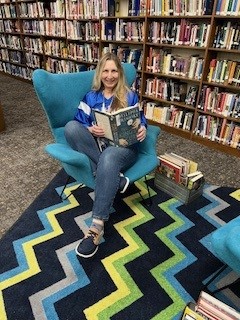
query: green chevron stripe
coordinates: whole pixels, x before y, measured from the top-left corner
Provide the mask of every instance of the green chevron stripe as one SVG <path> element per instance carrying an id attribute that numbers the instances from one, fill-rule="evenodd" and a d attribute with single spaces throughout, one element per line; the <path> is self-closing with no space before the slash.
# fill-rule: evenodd
<path id="1" fill-rule="evenodd" d="M 169 320 L 173 318 L 173 315 L 177 315 L 181 311 L 184 309 L 186 303 L 181 297 L 172 285 L 168 282 L 164 276 L 165 271 L 177 264 L 185 258 L 185 256 L 172 241 L 168 238 L 168 234 L 182 226 L 185 222 L 169 208 L 178 201 L 175 199 L 170 199 L 160 205 L 160 208 L 170 216 L 174 221 L 173 223 L 160 230 L 155 233 L 167 247 L 172 251 L 174 255 L 170 258 L 151 270 L 151 272 L 155 279 L 166 292 L 172 300 L 173 302 L 171 305 L 154 317 L 152 320 L 162 319 Z"/>

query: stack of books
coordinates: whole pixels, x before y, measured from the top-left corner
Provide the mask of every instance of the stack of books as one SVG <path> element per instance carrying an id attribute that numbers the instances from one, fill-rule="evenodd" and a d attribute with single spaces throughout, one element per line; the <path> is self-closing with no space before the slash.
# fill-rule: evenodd
<path id="1" fill-rule="evenodd" d="M 182 316 L 182 320 L 219 320 L 240 320 L 240 313 L 231 307 L 219 300 L 207 293 L 202 290 L 196 303 L 189 303 L 186 307 Z"/>
<path id="2" fill-rule="evenodd" d="M 203 183 L 204 179 L 203 173 L 198 170 L 198 163 L 189 159 L 183 157 L 171 152 L 172 153 L 166 153 L 162 155 L 158 156 L 160 163 L 157 169 L 159 173 L 173 180 L 178 184 L 182 185 L 190 190 L 199 188 L 199 186 Z"/>

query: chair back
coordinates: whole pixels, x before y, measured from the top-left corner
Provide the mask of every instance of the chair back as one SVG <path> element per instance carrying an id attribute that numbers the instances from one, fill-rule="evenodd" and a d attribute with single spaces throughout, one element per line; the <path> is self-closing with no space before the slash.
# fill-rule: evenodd
<path id="1" fill-rule="evenodd" d="M 37 95 L 45 112 L 51 129 L 56 141 L 59 141 L 58 128 L 63 128 L 67 122 L 73 119 L 80 101 L 81 101 L 86 93 L 91 90 L 95 70 L 71 73 L 54 74 L 42 69 L 37 69 L 33 72 L 33 76 L 32 78 L 34 87 Z M 136 75 L 136 69 L 131 63 L 124 63 L 123 66 L 124 72 L 128 85 L 131 86 L 135 79 Z"/>

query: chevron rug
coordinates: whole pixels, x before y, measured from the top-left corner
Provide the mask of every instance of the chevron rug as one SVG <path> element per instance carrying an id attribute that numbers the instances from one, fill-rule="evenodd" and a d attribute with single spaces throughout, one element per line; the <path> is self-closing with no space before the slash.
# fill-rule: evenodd
<path id="1" fill-rule="evenodd" d="M 74 194 L 62 202 L 59 197 L 67 175 L 62 170 L 22 215 L 0 242 L 0 285 L 1 289 L 0 308 L 0 320 L 19 320 L 42 319 L 54 320 L 111 319 L 118 320 L 179 319 L 187 302 L 195 300 L 207 279 L 223 264 L 213 255 L 210 243 L 210 233 L 223 224 L 240 214 L 240 190 L 206 185 L 202 196 L 187 206 L 155 188 L 153 178 L 149 177 L 152 205 L 145 205 L 138 193 L 139 189 L 145 197 L 147 193 L 145 182 L 141 180 L 131 187 L 123 198 L 117 196 L 109 221 L 106 226 L 104 238 L 96 255 L 90 259 L 79 259 L 75 254 L 74 249 L 90 222 L 93 194 L 92 190 L 85 187 L 76 189 L 77 184 L 71 181 L 66 190 L 66 196 L 73 190 Z M 240 287 L 233 287 L 218 294 L 218 298 L 236 308 L 240 305 Z M 213 283 L 212 289 L 235 276 L 231 270 L 227 271 Z"/>

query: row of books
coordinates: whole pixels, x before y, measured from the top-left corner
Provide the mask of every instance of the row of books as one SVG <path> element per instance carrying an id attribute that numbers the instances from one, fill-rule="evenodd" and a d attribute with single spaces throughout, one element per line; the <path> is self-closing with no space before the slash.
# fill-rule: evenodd
<path id="1" fill-rule="evenodd" d="M 26 2 L 21 2 L 19 8 L 19 12 L 21 17 L 26 17 L 26 18 L 30 17 L 49 18 L 65 18 L 65 6 L 64 1 L 60 0 L 54 0 L 56 1 L 52 2 L 45 3 L 41 1 L 37 1 L 37 7 L 36 9 L 34 3 Z"/>
<path id="2" fill-rule="evenodd" d="M 1 35 L 0 40 L 0 47 L 4 47 L 12 49 L 22 50 L 22 44 L 20 36 L 9 35 L 9 34 L 7 35 Z"/>
<path id="3" fill-rule="evenodd" d="M 71 40 L 71 39 L 80 40 L 91 41 L 98 42 L 100 39 L 100 24 L 97 20 L 97 22 L 87 21 L 83 23 L 82 21 L 72 20 L 67 20 L 66 23 L 66 28 L 67 38 Z"/>
<path id="4" fill-rule="evenodd" d="M 231 15 L 236 16 L 240 14 L 240 0 L 218 0 L 217 3 L 216 9 L 216 13 L 217 15 L 221 15 L 225 16 L 226 15 Z"/>
<path id="5" fill-rule="evenodd" d="M 156 43 L 178 45 L 185 45 L 195 47 L 193 46 L 200 47 L 206 47 L 209 35 L 210 29 L 210 24 L 202 22 L 198 23 L 190 21 L 186 19 L 182 19 L 178 22 L 174 21 L 167 21 L 169 22 L 161 21 L 163 22 L 155 21 L 151 22 L 149 28 L 149 33 L 148 40 L 151 42 Z"/>
<path id="6" fill-rule="evenodd" d="M 99 52 L 99 46 L 94 44 L 84 43 L 86 44 L 70 43 L 69 43 L 67 47 L 67 54 L 69 59 L 71 59 L 83 62 L 97 63 L 99 60 L 100 53 Z"/>
<path id="7" fill-rule="evenodd" d="M 161 1 L 157 0 L 153 0 L 148 2 L 148 4 L 147 11 L 149 15 L 158 15 L 167 16 L 171 15 L 176 16 L 183 15 L 194 16 L 209 15 L 212 13 L 213 5 L 214 0 L 198 0 L 194 1 L 182 0 L 171 0 L 173 1 L 165 0 Z"/>
<path id="8" fill-rule="evenodd" d="M 28 51 L 35 53 L 40 53 L 40 55 L 43 51 L 43 48 L 41 39 L 39 38 L 25 37 L 23 38 L 24 48 L 27 52 Z M 19 45 L 21 45 L 21 41 L 18 42 L 20 42 Z"/>
<path id="9" fill-rule="evenodd" d="M 86 71 L 87 69 L 88 68 L 84 65 L 80 63 L 77 63 L 73 61 L 67 60 L 53 59 L 55 58 L 48 57 L 46 63 L 46 70 L 50 72 L 57 73 L 64 73 L 73 72 Z"/>
<path id="10" fill-rule="evenodd" d="M 10 3 L 11 4 L 2 5 L 0 8 L 0 18 L 4 18 L 8 19 L 11 18 L 16 18 L 17 16 L 16 6 L 15 5 Z"/>
<path id="11" fill-rule="evenodd" d="M 70 0 L 66 0 L 66 18 L 69 19 L 98 19 L 101 17 L 114 16 L 115 14 L 115 1 L 113 0 L 78 0 L 74 1 Z"/>
<path id="12" fill-rule="evenodd" d="M 65 18 L 65 11 L 66 13 L 66 19 L 99 19 L 100 17 L 113 16 L 115 15 L 115 0 L 78 0 L 74 1 L 70 0 L 66 0 L 65 3 L 61 0 L 56 0 L 50 2 L 50 1 L 46 4 L 40 1 L 36 2 L 19 2 L 18 5 L 19 14 L 20 18 L 49 18 L 53 19 L 58 18 Z M 9 3 L 11 4 L 5 4 L 0 7 L 0 18 L 17 18 L 17 10 L 15 4 Z"/>
<path id="13" fill-rule="evenodd" d="M 18 65 L 13 64 L 8 62 L 2 61 L 0 59 L 0 71 L 4 72 L 11 75 L 28 80 L 31 80 L 32 78 L 32 69 L 28 68 Z"/>
<path id="14" fill-rule="evenodd" d="M 240 23 L 239 23 L 228 21 L 229 22 L 224 22 L 220 25 L 216 25 L 215 35 L 213 43 L 213 48 L 218 48 L 230 50 L 240 50 Z"/>
<path id="15" fill-rule="evenodd" d="M 160 163 L 157 169 L 159 173 L 175 181 L 176 183 L 184 186 L 191 190 L 194 189 L 198 189 L 201 184 L 203 183 L 204 179 L 203 173 L 198 170 L 198 163 L 196 162 L 171 152 L 172 153 L 166 153 L 162 155 L 158 156 Z"/>
<path id="16" fill-rule="evenodd" d="M 122 19 L 117 18 L 116 21 L 109 21 L 101 20 L 101 38 L 102 40 L 115 41 L 128 41 L 143 42 L 144 40 L 144 21 L 125 21 Z"/>
<path id="17" fill-rule="evenodd" d="M 240 124 L 233 121 L 230 121 L 225 118 L 221 118 L 208 115 L 199 115 L 197 121 L 196 125 L 194 129 L 194 134 L 198 135 L 209 140 L 213 141 L 229 146 L 233 148 L 240 149 Z"/>
<path id="18" fill-rule="evenodd" d="M 64 38 L 81 40 L 90 41 L 99 41 L 100 37 L 100 26 L 99 22 L 82 22 L 74 20 L 67 20 L 65 23 L 65 20 L 22 20 L 22 24 L 23 32 L 26 34 L 54 36 L 55 37 L 64 37 Z M 3 20 L 4 26 L 6 32 L 20 32 L 19 25 L 14 22 L 16 21 Z"/>
<path id="19" fill-rule="evenodd" d="M 199 102 L 197 107 L 202 110 L 206 112 L 210 112 L 222 115 L 226 117 L 230 117 L 239 119 L 240 117 L 240 94 L 231 92 L 220 91 L 220 87 L 210 87 L 206 85 L 205 84 L 202 88 L 200 95 Z"/>
<path id="20" fill-rule="evenodd" d="M 41 64 L 41 60 L 39 55 L 37 55 L 30 53 L 26 52 L 25 57 L 26 61 L 26 65 L 31 68 L 36 69 L 36 68 L 40 68 Z"/>
<path id="21" fill-rule="evenodd" d="M 209 82 L 214 82 L 226 85 L 228 84 L 230 85 L 239 86 L 240 84 L 240 62 L 237 61 L 224 59 L 224 60 L 213 58 L 210 62 L 209 68 L 208 79 Z"/>
<path id="22" fill-rule="evenodd" d="M 136 69 L 140 71 L 142 67 L 143 55 L 143 51 L 142 49 L 138 49 L 130 48 L 129 46 L 125 45 L 123 46 L 122 44 L 121 46 L 111 43 L 109 43 L 107 47 L 106 45 L 103 49 L 103 54 L 107 52 L 112 52 L 116 54 L 119 58 L 121 62 L 128 63 L 132 63 L 135 67 Z"/>
<path id="23" fill-rule="evenodd" d="M 155 77 L 153 78 L 148 78 L 146 81 L 146 89 L 145 94 L 149 96 L 153 96 L 159 99 L 167 100 L 168 101 L 172 101 L 183 102 L 188 105 L 194 106 L 197 92 L 197 87 L 195 86 L 189 85 L 186 83 L 181 82 L 177 80 L 165 79 Z"/>
<path id="24" fill-rule="evenodd" d="M 6 49 L 0 48 L 0 59 L 3 60 L 15 62 L 20 64 L 24 64 L 25 61 L 24 60 L 23 53 L 20 51 L 16 51 L 12 50 L 10 51 Z"/>
<path id="25" fill-rule="evenodd" d="M 167 74 L 169 75 L 173 75 L 185 77 L 192 79 L 200 80 L 202 76 L 202 72 L 203 68 L 204 60 L 200 55 L 193 55 L 189 56 L 174 54 L 170 50 L 166 50 L 150 47 L 149 50 L 149 54 L 146 59 L 146 71 L 150 72 Z"/>
<path id="26" fill-rule="evenodd" d="M 129 16 L 142 16 L 146 14 L 146 9 L 147 1 L 145 0 L 129 0 L 128 3 L 128 12 Z"/>
<path id="27" fill-rule="evenodd" d="M 20 25 L 20 21 L 18 20 L 0 20 L 0 31 L 4 33 L 4 32 L 9 33 L 16 33 L 14 32 L 20 33 L 21 31 Z"/>
<path id="28" fill-rule="evenodd" d="M 147 102 L 144 109 L 145 111 L 145 115 L 148 120 L 152 120 L 158 123 L 166 125 L 177 128 L 180 128 L 184 130 L 189 131 L 191 130 L 193 117 L 193 112 L 187 111 L 186 109 L 182 109 L 177 107 L 173 105 L 161 105 L 161 106 L 156 103 L 152 102 Z"/>
<path id="29" fill-rule="evenodd" d="M 236 310 L 208 293 L 204 291 L 201 291 L 196 303 L 189 303 L 186 307 L 183 313 L 182 320 L 215 320 L 219 319 L 224 320 L 240 320 L 240 313 Z"/>

